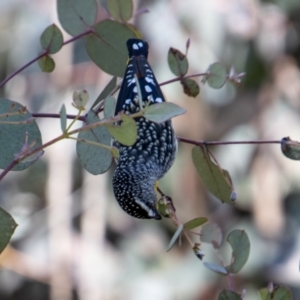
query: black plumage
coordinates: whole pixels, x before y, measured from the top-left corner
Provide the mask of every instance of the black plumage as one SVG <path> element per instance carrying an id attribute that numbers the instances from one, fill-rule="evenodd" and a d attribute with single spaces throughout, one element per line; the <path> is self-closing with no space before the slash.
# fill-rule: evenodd
<path id="1" fill-rule="evenodd" d="M 147 119 L 142 117 L 134 119 L 137 124 L 138 134 L 136 143 L 129 147 L 116 142 L 113 143 L 119 150 L 119 157 L 113 179 L 113 188 L 115 196 L 122 209 L 130 215 L 137 218 L 153 218 L 159 220 L 161 217 L 157 210 L 157 198 L 155 185 L 157 180 L 163 177 L 173 164 L 175 158 L 177 143 L 171 120 L 159 124 L 152 122 Z M 128 114 L 136 113 L 140 110 L 140 106 L 151 105 L 165 101 L 159 85 L 147 60 L 148 52 L 148 45 L 145 41 L 137 39 L 128 39 L 127 46 L 129 54 L 129 59 L 118 98 L 115 111 L 116 116 L 121 110 Z M 142 97 L 142 102 L 138 98 L 138 88 L 136 82 L 136 78 L 138 79 Z"/>

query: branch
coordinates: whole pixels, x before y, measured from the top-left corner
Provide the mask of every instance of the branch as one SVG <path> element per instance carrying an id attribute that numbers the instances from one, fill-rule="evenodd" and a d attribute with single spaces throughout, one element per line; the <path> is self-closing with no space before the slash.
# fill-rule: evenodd
<path id="1" fill-rule="evenodd" d="M 11 79 L 29 66 L 37 61 L 41 58 L 47 55 L 49 52 L 48 50 L 44 50 L 43 52 L 33 59 L 17 70 L 10 75 L 6 78 L 0 83 L 0 88 L 1 88 Z M 63 46 L 80 38 L 86 35 L 94 32 L 95 31 L 91 28 L 89 28 L 89 29 L 82 33 L 68 40 L 63 43 Z"/>
<path id="2" fill-rule="evenodd" d="M 204 76 L 208 76 L 210 73 L 205 72 L 205 73 L 192 74 L 192 75 L 185 76 L 181 76 L 174 78 L 170 80 L 168 80 L 159 84 L 160 86 L 164 85 L 178 81 L 181 81 L 182 79 L 189 78 Z"/>
<path id="3" fill-rule="evenodd" d="M 252 141 L 254 140 L 246 141 L 202 141 L 198 141 L 185 138 L 181 137 L 177 137 L 177 140 L 181 142 L 182 142 L 199 146 L 205 146 L 224 145 L 229 145 L 248 144 L 280 144 L 283 142 L 280 140 L 264 140 Z"/>

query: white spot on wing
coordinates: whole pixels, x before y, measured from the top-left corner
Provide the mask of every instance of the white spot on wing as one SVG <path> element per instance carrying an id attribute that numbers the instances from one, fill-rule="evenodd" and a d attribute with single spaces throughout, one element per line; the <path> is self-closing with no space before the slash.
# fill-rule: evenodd
<path id="1" fill-rule="evenodd" d="M 145 85 L 145 91 L 149 93 L 153 91 L 152 90 L 150 86 L 149 85 Z"/>
<path id="2" fill-rule="evenodd" d="M 157 97 L 155 100 L 155 102 L 159 103 L 163 102 L 162 98 Z"/>
<path id="3" fill-rule="evenodd" d="M 152 84 L 155 85 L 154 81 L 152 81 L 154 80 L 149 77 L 147 76 L 146 75 L 145 79 L 147 82 Z"/>
<path id="4" fill-rule="evenodd" d="M 142 48 L 143 47 L 143 43 L 141 41 L 140 43 L 139 41 L 138 46 Z"/>
<path id="5" fill-rule="evenodd" d="M 138 50 L 139 48 L 137 44 L 133 44 L 132 47 L 134 50 Z"/>
<path id="6" fill-rule="evenodd" d="M 133 92 L 136 93 L 137 93 L 137 86 L 136 86 L 133 88 Z"/>

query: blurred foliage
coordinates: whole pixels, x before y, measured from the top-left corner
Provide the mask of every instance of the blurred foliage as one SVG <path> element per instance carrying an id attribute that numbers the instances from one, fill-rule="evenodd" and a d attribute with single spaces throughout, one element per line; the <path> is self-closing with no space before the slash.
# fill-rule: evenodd
<path id="1" fill-rule="evenodd" d="M 242 299 L 259 299 L 258 290 L 269 285 L 261 294 L 262 299 L 291 299 L 290 291 L 281 285 L 288 285 L 295 299 L 300 297 L 299 274 L 299 239 L 300 213 L 297 162 L 289 161 L 281 154 L 279 145 L 242 145 L 210 147 L 212 157 L 217 157 L 218 163 L 206 157 L 215 171 L 231 190 L 227 194 L 228 203 L 232 194 L 232 181 L 238 196 L 234 205 L 221 204 L 203 188 L 192 163 L 190 146 L 182 143 L 173 170 L 162 181 L 162 186 L 172 197 L 178 214 L 185 223 L 202 215 L 219 224 L 200 230 L 204 236 L 231 266 L 231 254 L 236 259 L 236 250 L 241 246 L 230 239 L 232 250 L 221 244 L 222 233 L 229 237 L 237 228 L 244 229 L 251 244 L 249 260 L 241 272 L 231 278 L 236 294 L 227 290 L 228 282 L 204 268 L 184 242 L 180 248 L 177 243 L 184 228 L 177 229 L 167 220 L 160 222 L 134 220 L 121 212 L 110 192 L 110 172 L 95 179 L 86 174 L 78 164 L 74 164 L 74 142 L 71 151 L 65 143 L 60 146 L 52 146 L 40 160 L 22 173 L 10 173 L 1 183 L 0 205 L 10 212 L 19 225 L 9 247 L 1 254 L 0 299 L 140 299 L 140 294 L 146 299 L 218 299 L 241 299 L 242 290 L 248 290 Z M 69 104 L 74 89 L 87 89 L 94 104 L 100 100 L 115 88 L 117 82 L 94 65 L 111 75 L 122 76 L 127 58 L 125 43 L 128 37 L 141 37 L 141 32 L 150 45 L 150 61 L 159 80 L 172 78 L 167 64 L 176 76 L 190 75 L 206 71 L 208 66 L 220 60 L 221 71 L 211 70 L 213 74 L 204 86 L 197 77 L 191 82 L 186 79 L 180 80 L 186 94 L 197 98 L 187 98 L 178 83 L 169 84 L 163 88 L 167 98 L 183 107 L 188 112 L 173 121 L 178 135 L 195 140 L 215 139 L 220 140 L 280 140 L 284 135 L 299 141 L 300 57 L 300 4 L 298 0 L 280 1 L 247 1 L 240 3 L 224 0 L 213 0 L 213 5 L 196 1 L 142 1 L 138 2 L 110 0 L 107 4 L 102 1 L 75 1 L 70 11 L 70 0 L 57 0 L 57 7 L 60 24 L 51 25 L 57 18 L 50 13 L 56 1 L 43 2 L 33 1 L 24 6 L 20 1 L 1 3 L 0 46 L 0 81 L 26 64 L 39 52 L 45 54 L 39 61 L 40 68 L 49 74 L 42 74 L 35 63 L 10 80 L 1 91 L 0 107 L 5 99 L 13 99 L 33 112 L 58 113 L 64 103 L 67 111 L 62 113 L 63 129 L 68 127 L 67 113 L 78 113 Z M 29 124 L 37 124 L 48 142 L 62 132 L 58 120 L 39 120 Z M 219 263 L 206 245 L 201 245 L 207 268 L 214 269 Z M 86 31 L 82 41 L 66 45 L 56 54 L 52 56 L 68 38 L 63 30 L 75 37 Z M 96 153 L 90 155 L 85 147 L 80 153 L 88 159 L 89 167 L 99 169 L 95 162 Z M 241 82 L 240 73 L 224 73 L 232 67 L 240 72 L 246 72 L 239 89 L 235 89 L 230 82 Z M 12 144 L 11 158 L 5 160 L 5 167 L 22 148 L 22 144 Z M 249 247 L 244 243 L 238 252 L 246 255 L 240 259 L 238 269 L 244 265 Z M 188 57 L 179 52 L 191 36 Z M 283 151 L 297 155 L 298 145 L 293 149 L 285 143 Z M 166 246 L 175 232 L 172 251 L 165 254 Z M 194 243 L 199 246 L 199 233 L 195 231 Z M 111 158 L 109 154 L 104 172 L 110 166 Z M 223 83 L 216 86 L 213 76 Z M 219 273 L 226 274 L 225 270 L 216 268 Z M 93 63 L 87 59 L 86 53 L 82 48 L 86 50 Z M 281 286 L 270 287 L 272 281 Z M 38 45 L 40 35 L 43 51 Z M 198 257 L 203 255 L 197 250 Z"/>

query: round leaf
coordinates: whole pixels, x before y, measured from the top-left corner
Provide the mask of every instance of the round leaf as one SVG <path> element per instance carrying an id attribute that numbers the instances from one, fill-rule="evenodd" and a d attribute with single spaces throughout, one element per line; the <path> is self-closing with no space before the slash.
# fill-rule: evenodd
<path id="1" fill-rule="evenodd" d="M 126 46 L 126 43 L 129 38 L 135 38 L 136 36 L 134 32 L 126 25 L 110 20 L 105 20 L 96 24 L 94 27 L 96 34 L 90 34 L 87 39 L 87 43 L 86 46 L 88 54 L 93 61 L 95 63 L 104 71 L 110 74 L 121 77 L 124 75 L 126 64 L 128 58 L 128 54 Z"/>
<path id="2" fill-rule="evenodd" d="M 179 76 L 183 76 L 187 73 L 188 69 L 188 62 L 187 58 L 183 53 L 178 50 L 174 48 L 170 48 L 168 54 L 168 64 L 171 71 L 172 71 L 174 75 Z"/>
<path id="3" fill-rule="evenodd" d="M 73 36 L 77 35 L 83 32 L 87 29 L 87 26 L 93 26 L 95 22 L 97 14 L 97 4 L 95 0 L 57 0 L 57 9 L 59 20 L 62 26 L 66 32 Z"/>
<path id="4" fill-rule="evenodd" d="M 52 24 L 45 29 L 41 36 L 40 41 L 43 48 L 43 49 L 47 50 L 51 54 L 58 52 L 61 48 L 63 44 L 63 36 L 59 28 L 54 24 Z"/>
<path id="5" fill-rule="evenodd" d="M 119 125 L 108 125 L 106 126 L 109 132 L 113 137 L 115 139 L 122 144 L 127 146 L 131 146 L 136 142 L 137 136 L 137 127 L 136 123 L 134 119 L 124 114 L 121 115 L 122 119 L 122 123 Z"/>
<path id="6" fill-rule="evenodd" d="M 247 261 L 249 256 L 250 250 L 250 242 L 247 233 L 243 230 L 234 230 L 228 235 L 227 240 L 230 245 L 231 245 L 232 249 L 232 263 L 228 266 L 225 268 L 231 273 L 236 273 L 240 271 Z"/>
<path id="7" fill-rule="evenodd" d="M 0 99 L 0 168 L 4 169 L 14 160 L 16 155 L 24 148 L 24 143 L 26 135 L 28 136 L 27 144 L 32 146 L 32 150 L 42 145 L 42 140 L 40 131 L 35 121 L 28 122 L 33 116 L 27 111 L 24 113 L 20 113 L 26 109 L 18 103 L 7 99 Z M 16 171 L 23 170 L 30 166 L 34 161 L 40 157 L 40 155 L 34 155 L 23 161 L 22 161 L 12 169 Z"/>
<path id="8" fill-rule="evenodd" d="M 172 118 L 173 117 L 183 114 L 187 111 L 186 110 L 175 104 L 170 102 L 162 102 L 164 103 L 159 103 L 151 105 L 150 105 L 144 109 L 144 117 L 153 122 L 160 123 L 164 122 Z"/>
<path id="9" fill-rule="evenodd" d="M 181 83 L 183 87 L 184 93 L 188 95 L 188 96 L 195 97 L 199 94 L 200 90 L 199 85 L 194 80 L 187 78 L 185 78 L 181 80 Z"/>
<path id="10" fill-rule="evenodd" d="M 10 214 L 1 208 L 0 209 L 0 253 L 2 253 L 2 252 L 8 244 L 17 226 L 18 226 Z"/>
<path id="11" fill-rule="evenodd" d="M 90 173 L 96 175 L 104 173 L 110 168 L 112 161 L 112 157 L 111 152 L 107 149 L 103 148 L 99 146 L 93 145 L 83 142 L 77 141 L 76 147 L 77 155 L 83 167 Z M 79 132 L 78 138 L 82 140 L 90 141 L 103 144 L 110 146 L 111 142 L 111 137 L 107 130 L 105 126 L 100 126 L 89 130 Z M 92 124 L 100 121 L 97 115 L 91 111 L 87 115 L 87 123 Z"/>
<path id="12" fill-rule="evenodd" d="M 133 10 L 133 4 L 132 0 L 108 0 L 107 3 L 108 9 L 111 16 L 113 18 L 116 20 L 124 21 L 125 22 L 129 20 L 131 18 Z"/>
<path id="13" fill-rule="evenodd" d="M 210 73 L 208 76 L 207 81 L 208 83 L 212 88 L 219 89 L 225 84 L 227 76 L 227 72 L 225 67 L 220 63 L 217 62 L 209 66 L 208 72 Z"/>
<path id="14" fill-rule="evenodd" d="M 223 239 L 223 235 L 221 229 L 218 224 L 214 223 L 206 223 L 208 224 L 204 224 L 201 229 L 201 236 L 200 238 L 202 242 L 204 242 L 212 244 L 214 248 L 218 249 L 221 245 Z"/>
<path id="15" fill-rule="evenodd" d="M 50 56 L 46 55 L 42 57 L 38 60 L 39 68 L 44 72 L 51 73 L 55 68 L 55 63 L 54 61 Z"/>

